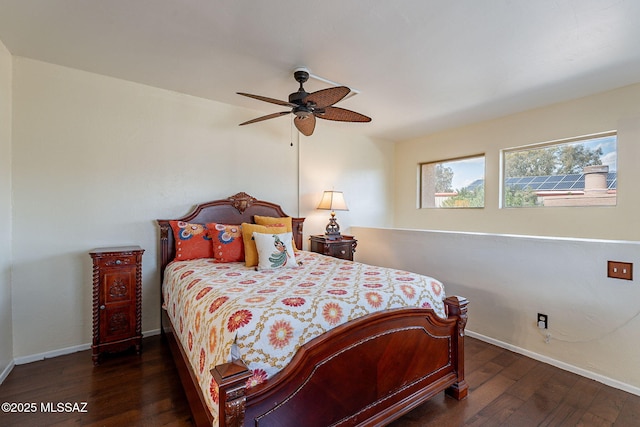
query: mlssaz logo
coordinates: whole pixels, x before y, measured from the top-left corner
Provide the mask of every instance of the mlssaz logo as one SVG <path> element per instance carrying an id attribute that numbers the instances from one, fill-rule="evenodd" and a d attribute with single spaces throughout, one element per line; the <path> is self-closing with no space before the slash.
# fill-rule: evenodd
<path id="1" fill-rule="evenodd" d="M 87 402 L 41 402 L 40 406 L 41 412 L 54 413 L 70 413 L 74 412 L 79 413 L 87 413 Z"/>

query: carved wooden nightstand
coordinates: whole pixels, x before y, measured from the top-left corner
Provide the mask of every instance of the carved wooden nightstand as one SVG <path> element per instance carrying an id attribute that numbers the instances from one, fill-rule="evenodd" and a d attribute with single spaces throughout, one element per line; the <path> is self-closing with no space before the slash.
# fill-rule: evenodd
<path id="1" fill-rule="evenodd" d="M 142 255 L 144 250 L 137 246 L 98 248 L 89 252 L 93 262 L 93 333 L 92 356 L 94 365 L 98 365 L 101 353 L 122 351 L 135 346 L 136 353 L 140 353 L 142 344 L 141 321 Z"/>
<path id="2" fill-rule="evenodd" d="M 354 236 L 341 235 L 341 237 L 337 239 L 329 239 L 322 235 L 312 235 L 310 238 L 310 251 L 346 260 L 350 260 L 353 261 L 353 255 L 357 245 L 357 241 Z"/>

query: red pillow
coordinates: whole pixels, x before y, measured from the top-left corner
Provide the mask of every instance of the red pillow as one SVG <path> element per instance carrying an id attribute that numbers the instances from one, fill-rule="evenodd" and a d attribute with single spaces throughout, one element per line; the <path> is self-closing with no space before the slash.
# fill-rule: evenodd
<path id="1" fill-rule="evenodd" d="M 188 260 L 202 258 L 213 258 L 213 250 L 207 227 L 203 224 L 188 223 L 181 221 L 169 221 L 174 233 L 176 255 L 175 260 Z"/>
<path id="2" fill-rule="evenodd" d="M 242 234 L 242 229 L 240 225 L 233 225 L 214 223 L 208 223 L 206 226 L 212 241 L 213 255 L 215 262 L 223 263 L 244 261 L 244 248 Z"/>

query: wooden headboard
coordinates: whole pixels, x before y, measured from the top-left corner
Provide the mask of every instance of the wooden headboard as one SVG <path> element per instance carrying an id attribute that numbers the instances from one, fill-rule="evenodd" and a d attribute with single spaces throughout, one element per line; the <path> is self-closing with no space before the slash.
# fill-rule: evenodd
<path id="1" fill-rule="evenodd" d="M 269 202 L 258 200 L 242 191 L 226 199 L 212 201 L 197 205 L 192 212 L 180 218 L 172 219 L 173 220 L 204 224 L 213 222 L 237 225 L 244 223 L 254 223 L 254 216 L 288 217 L 279 205 Z M 161 274 L 163 278 L 165 266 L 175 258 L 175 245 L 173 233 L 168 220 L 157 220 L 160 230 Z M 292 218 L 292 232 L 297 247 L 302 249 L 302 234 L 304 218 Z"/>

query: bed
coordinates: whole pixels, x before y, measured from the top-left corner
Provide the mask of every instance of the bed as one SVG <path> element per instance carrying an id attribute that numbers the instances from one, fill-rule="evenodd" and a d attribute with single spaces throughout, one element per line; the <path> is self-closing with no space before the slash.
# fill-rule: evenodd
<path id="1" fill-rule="evenodd" d="M 193 343 L 184 334 L 181 309 L 169 299 L 180 299 L 175 277 L 202 270 L 203 279 L 189 278 L 189 287 L 201 286 L 200 280 L 215 280 L 211 269 L 225 269 L 227 276 L 235 279 L 224 292 L 248 292 L 240 283 L 254 283 L 251 274 L 274 280 L 272 274 L 280 274 L 278 285 L 306 286 L 297 275 L 320 274 L 331 269 L 348 276 L 362 270 L 362 281 L 378 274 L 387 274 L 399 280 L 422 280 L 423 276 L 336 259 L 304 251 L 296 252 L 296 259 L 304 261 L 285 272 L 248 268 L 241 264 L 237 271 L 230 270 L 236 263 L 218 264 L 206 260 L 180 261 L 180 252 L 171 225 L 177 222 L 191 224 L 247 224 L 261 217 L 290 219 L 289 227 L 295 247 L 302 248 L 303 218 L 290 218 L 278 204 L 259 200 L 245 193 L 239 193 L 227 198 L 197 205 L 191 213 L 173 220 L 159 220 L 162 294 L 162 332 L 169 345 L 197 426 L 304 426 L 383 425 L 410 411 L 441 391 L 458 400 L 467 397 L 468 386 L 464 378 L 464 331 L 467 319 L 467 299 L 457 296 L 449 296 L 431 304 L 380 310 L 327 327 L 327 331 L 298 346 L 294 355 L 266 379 L 253 381 L 259 369 L 249 369 L 257 362 L 243 360 L 243 354 L 263 354 L 257 344 L 249 353 L 237 330 L 229 359 L 211 365 L 206 351 L 200 350 L 200 363 L 194 358 Z M 334 277 L 329 284 L 333 289 L 340 285 L 350 291 L 347 281 Z M 193 316 L 196 305 L 180 301 Z M 433 288 L 437 280 L 423 277 Z M 293 296 L 287 299 L 293 307 L 297 299 Z M 218 307 L 219 296 L 209 307 Z M 212 379 L 210 384 L 203 380 L 203 374 Z M 211 342 L 222 343 L 223 338 L 214 338 Z M 246 335 L 250 337 L 255 331 L 253 326 Z M 220 348 L 211 344 L 212 354 Z"/>

